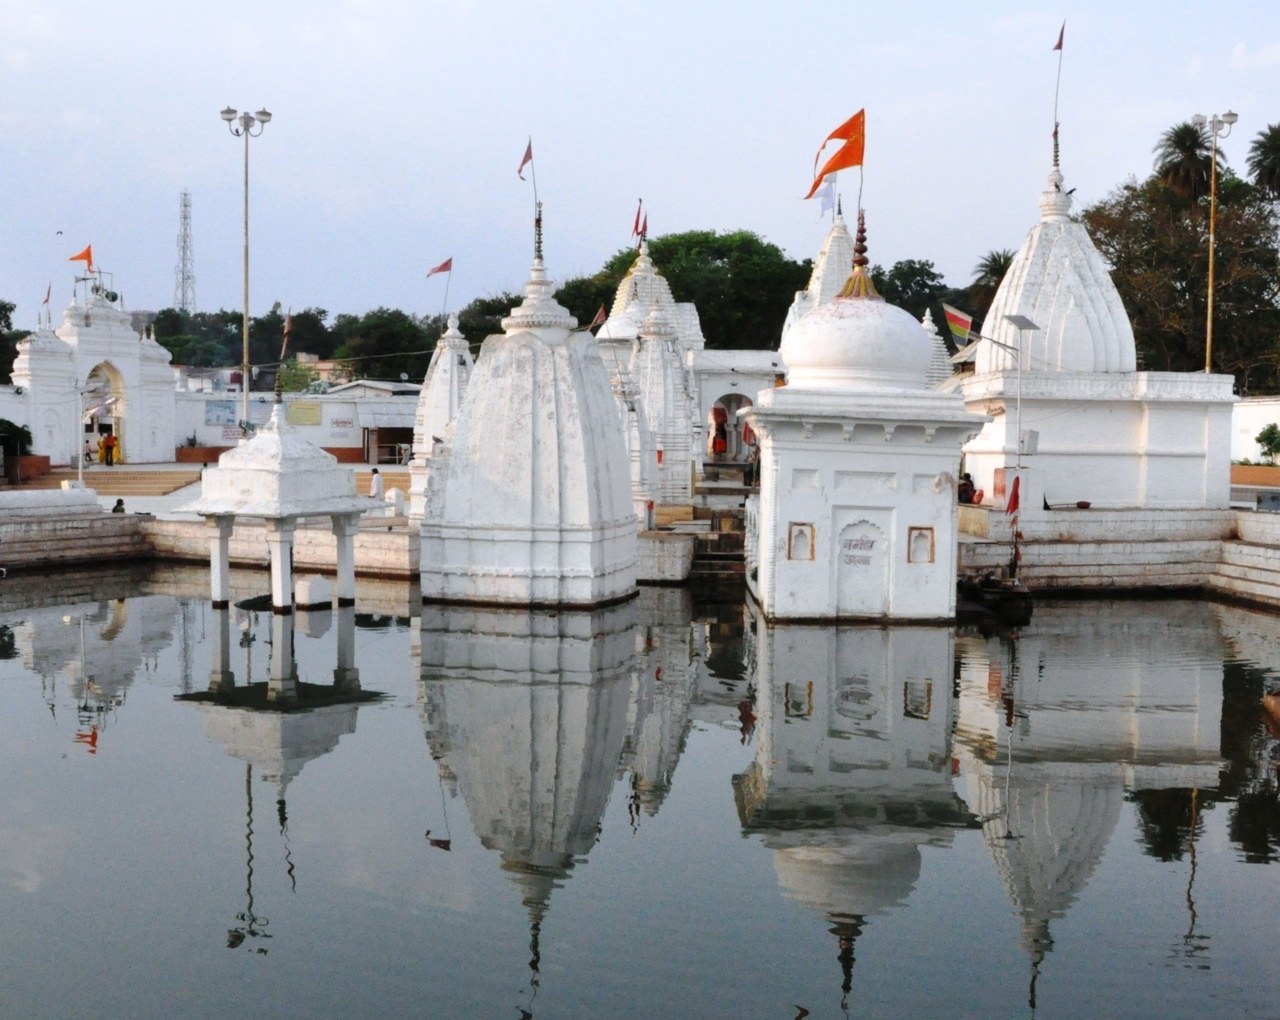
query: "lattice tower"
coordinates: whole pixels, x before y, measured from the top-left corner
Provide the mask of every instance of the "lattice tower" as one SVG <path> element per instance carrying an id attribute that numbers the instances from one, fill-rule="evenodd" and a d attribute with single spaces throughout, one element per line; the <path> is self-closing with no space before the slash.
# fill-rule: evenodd
<path id="1" fill-rule="evenodd" d="M 178 261 L 175 271 L 175 284 L 174 307 L 187 314 L 196 312 L 193 240 L 191 221 L 191 198 L 189 190 L 182 190 L 180 198 L 180 224 L 177 242 L 179 254 Z"/>

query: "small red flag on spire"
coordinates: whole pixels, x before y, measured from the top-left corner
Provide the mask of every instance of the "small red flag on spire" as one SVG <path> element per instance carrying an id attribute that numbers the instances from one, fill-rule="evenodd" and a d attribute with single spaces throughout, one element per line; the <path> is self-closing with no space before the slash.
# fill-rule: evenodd
<path id="1" fill-rule="evenodd" d="M 647 239 L 647 212 L 639 229 L 639 235 L 642 241 L 643 240 Z"/>
<path id="2" fill-rule="evenodd" d="M 1063 49 L 1065 26 L 1065 20 L 1060 28 L 1060 32 L 1057 41 L 1053 47 L 1053 51 L 1062 51 Z"/>
<path id="3" fill-rule="evenodd" d="M 42 303 L 42 304 L 47 305 L 49 304 L 51 296 L 51 281 L 47 287 L 46 295 Z"/>
<path id="4" fill-rule="evenodd" d="M 523 170 L 533 160 L 531 141 L 530 137 L 525 151 L 518 168 L 518 175 L 523 181 Z"/>
<path id="5" fill-rule="evenodd" d="M 588 326 L 588 330 L 592 330 L 599 326 L 604 324 L 607 318 L 607 312 L 604 304 L 602 304 Z"/>
<path id="6" fill-rule="evenodd" d="M 641 225 L 641 221 L 643 205 L 642 197 L 639 201 L 633 224 L 632 237 L 640 235 Z"/>
<path id="7" fill-rule="evenodd" d="M 438 273 L 447 273 L 452 271 L 452 257 L 450 257 L 428 271 L 425 277 L 429 278 Z"/>

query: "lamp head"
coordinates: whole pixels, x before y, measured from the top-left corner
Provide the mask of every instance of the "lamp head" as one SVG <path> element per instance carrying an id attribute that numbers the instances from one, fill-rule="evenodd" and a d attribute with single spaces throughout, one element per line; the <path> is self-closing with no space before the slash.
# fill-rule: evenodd
<path id="1" fill-rule="evenodd" d="M 1234 125 L 1238 120 L 1238 114 L 1229 110 L 1224 114 L 1222 116 L 1222 120 L 1229 126 Z"/>
<path id="2" fill-rule="evenodd" d="M 259 109 L 254 116 L 258 122 L 265 125 L 270 122 L 272 118 L 272 114 L 265 109 Z"/>
<path id="3" fill-rule="evenodd" d="M 1207 118 L 1201 114 L 1196 114 L 1191 118 L 1191 122 L 1194 126 L 1202 128 L 1207 124 Z"/>
<path id="4" fill-rule="evenodd" d="M 237 115 L 237 111 L 234 108 L 228 107 L 221 111 L 220 115 L 223 120 L 229 124 L 231 124 L 235 119 Z"/>

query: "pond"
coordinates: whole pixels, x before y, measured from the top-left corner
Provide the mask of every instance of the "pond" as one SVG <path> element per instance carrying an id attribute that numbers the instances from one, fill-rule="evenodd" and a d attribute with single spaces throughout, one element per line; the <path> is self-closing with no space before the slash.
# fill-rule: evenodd
<path id="1" fill-rule="evenodd" d="M 361 585 L 356 610 L 284 617 L 210 607 L 203 571 L 167 569 L 0 582 L 0 903 L 4 924 L 0 1014 L 16 1016 L 332 1016 L 427 1017 L 1260 1016 L 1280 1014 L 1273 972 L 1280 747 L 1280 618 L 1198 601 L 1044 603 L 1017 634 L 920 627 L 768 627 L 743 605 L 694 605 L 685 591 L 647 588 L 635 602 L 592 614 L 527 614 L 420 607 L 410 587 Z"/>

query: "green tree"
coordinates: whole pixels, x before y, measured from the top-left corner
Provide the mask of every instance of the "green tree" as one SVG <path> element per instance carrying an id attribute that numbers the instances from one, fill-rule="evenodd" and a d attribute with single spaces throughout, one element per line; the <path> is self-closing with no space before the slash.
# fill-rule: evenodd
<path id="1" fill-rule="evenodd" d="M 359 317 L 343 314 L 335 319 L 333 331 L 338 341 L 335 358 L 348 361 L 355 376 L 378 379 L 398 380 L 402 372 L 409 380 L 420 381 L 424 378 L 436 338 L 420 323 L 404 312 L 380 307 Z"/>
<path id="2" fill-rule="evenodd" d="M 1000 284 L 1007 273 L 1014 258 L 1014 252 L 1010 249 L 990 250 L 974 268 L 974 278 L 968 289 L 968 311 L 978 321 L 984 320 Z"/>
<path id="3" fill-rule="evenodd" d="M 1207 128 L 1189 121 L 1174 125 L 1163 133 L 1154 149 L 1156 176 L 1162 184 L 1180 198 L 1192 202 L 1208 194 L 1213 156 L 1211 141 Z"/>
<path id="4" fill-rule="evenodd" d="M 309 365 L 299 362 L 296 356 L 282 363 L 279 368 L 280 384 L 283 392 L 298 392 L 305 391 L 318 377 L 316 370 Z"/>
<path id="5" fill-rule="evenodd" d="M 1204 367 L 1207 294 L 1207 215 L 1156 175 L 1140 183 L 1132 180 L 1083 212 L 1083 219 L 1111 271 L 1133 326 L 1140 363 L 1149 370 L 1192 372 Z M 1277 248 L 1277 210 L 1261 191 L 1225 170 L 1221 181 L 1216 222 L 1215 289 L 1213 368 L 1234 374 L 1239 391 L 1273 391 L 1280 382 L 1280 252 Z"/>
<path id="6" fill-rule="evenodd" d="M 1255 442 L 1259 445 L 1270 463 L 1274 463 L 1276 455 L 1280 453 L 1280 426 L 1275 423 L 1270 423 L 1262 429 L 1255 438 Z"/>
<path id="7" fill-rule="evenodd" d="M 786 313 L 797 291 L 806 286 L 811 268 L 809 260 L 800 263 L 787 258 L 780 248 L 745 230 L 722 234 L 712 231 L 692 231 L 650 239 L 649 250 L 654 263 L 669 283 L 675 301 L 695 303 L 708 349 L 771 349 L 777 346 Z M 586 285 L 570 280 L 562 289 L 574 304 L 566 305 L 583 326 L 590 322 L 602 302 L 609 310 L 618 285 L 637 258 L 635 248 L 620 249 Z"/>
<path id="8" fill-rule="evenodd" d="M 1280 123 L 1270 125 L 1258 134 L 1250 146 L 1247 161 L 1248 168 L 1252 182 L 1267 193 L 1274 199 L 1280 199 Z"/>
<path id="9" fill-rule="evenodd" d="M 878 266 L 871 266 L 870 275 L 877 290 L 886 301 L 909 312 L 916 318 L 922 318 L 927 309 L 934 309 L 935 318 L 940 311 L 939 302 L 948 289 L 931 261 L 908 259 L 896 263 L 887 271 Z"/>

